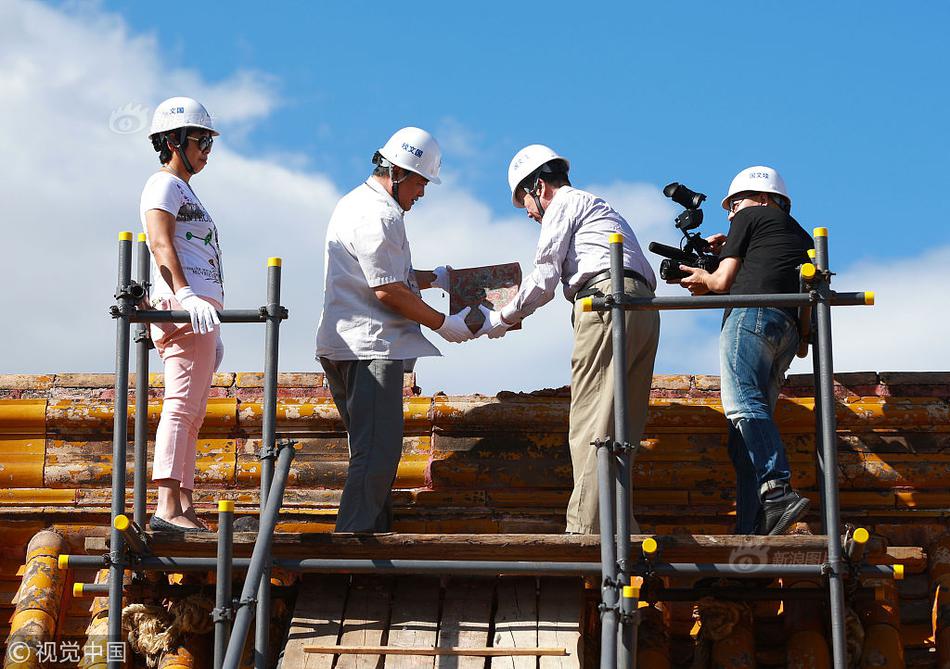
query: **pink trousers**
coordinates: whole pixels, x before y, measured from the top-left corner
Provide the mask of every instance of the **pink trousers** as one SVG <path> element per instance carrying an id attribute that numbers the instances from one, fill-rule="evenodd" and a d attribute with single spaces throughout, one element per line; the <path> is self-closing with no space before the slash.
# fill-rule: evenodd
<path id="1" fill-rule="evenodd" d="M 190 323 L 160 323 L 151 325 L 151 337 L 164 363 L 164 402 L 156 434 L 152 480 L 171 479 L 179 481 L 181 489 L 194 490 L 197 436 L 204 419 L 214 371 L 217 333 L 195 334 Z M 181 306 L 173 297 L 155 302 L 155 309 L 181 310 Z M 220 311 L 221 304 L 204 297 Z"/>

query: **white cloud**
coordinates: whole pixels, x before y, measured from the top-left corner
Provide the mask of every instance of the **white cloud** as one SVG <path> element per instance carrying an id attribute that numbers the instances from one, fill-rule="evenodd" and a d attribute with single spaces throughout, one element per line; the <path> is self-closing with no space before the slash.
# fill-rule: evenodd
<path id="1" fill-rule="evenodd" d="M 116 232 L 139 229 L 138 199 L 145 180 L 159 165 L 143 130 L 123 135 L 109 129 L 113 111 L 129 105 L 152 107 L 163 98 L 186 92 L 205 102 L 221 123 L 224 133 L 215 146 L 208 169 L 192 182 L 220 227 L 223 242 L 229 306 L 252 307 L 264 304 L 265 257 L 279 254 L 286 258 L 284 301 L 291 306 L 319 301 L 324 225 L 339 194 L 328 177 L 241 155 L 233 150 L 233 132 L 270 113 L 275 103 L 270 76 L 242 71 L 220 82 L 206 82 L 194 72 L 166 70 L 160 61 L 161 48 L 152 37 L 132 35 L 122 21 L 84 6 L 74 15 L 30 2 L 7 2 L 0 9 L 0 87 L 7 111 L 0 132 L 4 166 L 0 187 L 6 224 L 3 260 L 11 283 L 0 294 L 0 309 L 11 316 L 0 337 L 0 347 L 7 355 L 1 367 L 6 372 L 107 371 L 113 368 L 114 327 L 107 313 L 115 283 Z M 261 368 L 262 328 L 238 325 L 226 335 L 229 362 L 248 370 Z M 312 331 L 315 316 L 284 329 L 283 343 L 296 369 L 312 369 Z"/>
<path id="2" fill-rule="evenodd" d="M 875 291 L 875 306 L 836 307 L 832 311 L 833 339 L 833 360 L 836 371 L 921 371 L 950 370 L 950 348 L 947 334 L 950 329 L 950 313 L 947 309 L 948 300 L 941 286 L 933 281 L 950 262 L 950 245 L 927 251 L 916 257 L 876 261 L 864 261 L 842 270 L 833 279 L 833 288 L 839 292 Z M 791 371 L 810 373 L 813 365 L 810 358 L 796 361 Z"/>

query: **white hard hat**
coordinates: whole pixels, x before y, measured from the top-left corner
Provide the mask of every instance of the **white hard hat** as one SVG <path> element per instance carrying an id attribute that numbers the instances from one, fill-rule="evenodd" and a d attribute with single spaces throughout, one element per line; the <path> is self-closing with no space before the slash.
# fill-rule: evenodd
<path id="1" fill-rule="evenodd" d="M 441 165 L 441 149 L 435 138 L 427 131 L 414 127 L 406 127 L 397 131 L 377 153 L 393 164 L 407 170 L 417 173 L 433 184 L 440 184 L 439 172 Z"/>
<path id="2" fill-rule="evenodd" d="M 785 182 L 777 170 L 766 166 L 754 166 L 742 170 L 731 182 L 727 195 L 722 201 L 722 208 L 728 211 L 729 207 L 728 200 L 737 193 L 748 191 L 777 194 L 786 198 L 791 204 L 791 199 L 787 192 Z"/>
<path id="3" fill-rule="evenodd" d="M 519 201 L 516 191 L 518 184 L 540 167 L 551 160 L 563 160 L 569 170 L 570 165 L 569 161 L 547 146 L 539 144 L 531 144 L 518 151 L 511 161 L 508 170 L 508 181 L 512 196 L 512 202 L 515 207 L 524 208 L 523 201 Z"/>
<path id="4" fill-rule="evenodd" d="M 211 116 L 202 104 L 189 97 L 172 97 L 159 104 L 155 110 L 149 134 L 150 138 L 160 133 L 184 127 L 194 127 L 209 130 L 215 136 L 220 135 L 215 129 Z"/>

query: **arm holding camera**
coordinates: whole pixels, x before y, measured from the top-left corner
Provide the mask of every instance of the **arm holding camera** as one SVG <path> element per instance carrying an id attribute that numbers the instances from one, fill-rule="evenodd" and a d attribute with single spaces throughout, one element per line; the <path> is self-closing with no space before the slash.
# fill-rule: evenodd
<path id="1" fill-rule="evenodd" d="M 688 289 L 692 295 L 702 295 L 708 293 L 727 293 L 730 289 L 742 264 L 741 259 L 736 257 L 721 258 L 717 269 L 712 273 L 700 268 L 680 264 L 679 269 L 688 275 L 679 281 L 680 285 Z"/>

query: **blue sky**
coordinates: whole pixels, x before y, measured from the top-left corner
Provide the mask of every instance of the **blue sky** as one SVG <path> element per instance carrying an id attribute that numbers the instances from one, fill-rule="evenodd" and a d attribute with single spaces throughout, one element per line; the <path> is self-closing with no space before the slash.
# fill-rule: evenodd
<path id="1" fill-rule="evenodd" d="M 366 150 L 403 124 L 437 129 L 449 121 L 457 123 L 471 140 L 472 155 L 445 155 L 445 167 L 463 172 L 465 181 L 497 211 L 507 208 L 505 170 L 509 158 L 522 144 L 546 142 L 573 158 L 575 179 L 602 184 L 618 179 L 653 182 L 683 181 L 719 200 L 734 173 L 751 164 L 768 163 L 783 171 L 795 198 L 796 213 L 806 227 L 832 227 L 835 260 L 908 253 L 947 237 L 946 227 L 934 220 L 934 201 L 911 194 L 945 184 L 948 111 L 946 29 L 950 22 L 950 7 L 944 3 L 848 2 L 828 3 L 697 2 L 659 3 L 471 3 L 289 3 L 262 10 L 260 3 L 194 3 L 184 12 L 156 11 L 151 3 L 104 3 L 139 31 L 156 33 L 170 65 L 197 69 L 210 80 L 228 77 L 236 68 L 257 70 L 272 75 L 281 106 L 245 140 L 244 151 L 298 151 L 345 188 L 364 176 Z M 725 227 L 725 220 L 710 206 L 708 227 Z"/>
<path id="2" fill-rule="evenodd" d="M 708 194 L 705 233 L 728 230 L 719 202 L 733 176 L 748 165 L 768 164 L 781 170 L 792 194 L 794 214 L 806 229 L 829 227 L 836 289 L 877 291 L 877 307 L 835 310 L 838 370 L 950 370 L 950 309 L 939 277 L 950 263 L 950 236 L 945 218 L 948 94 L 946 37 L 950 8 L 946 3 L 490 3 L 198 3 L 157 5 L 142 2 L 8 0 L 0 4 L 0 97 L 7 107 L 0 129 L 0 196 L 8 222 L 3 256 L 8 275 L 30 290 L 0 290 L 0 311 L 18 315 L 17 328 L 0 328 L 0 350 L 16 352 L 0 364 L 0 372 L 112 371 L 114 326 L 105 314 L 113 292 L 115 232 L 139 229 L 138 203 L 142 185 L 158 165 L 143 128 L 117 133 L 112 121 L 117 110 L 135 107 L 144 121 L 159 100 L 188 94 L 205 102 L 223 129 L 207 168 L 191 182 L 220 228 L 229 308 L 260 305 L 264 257 L 284 256 L 285 302 L 292 316 L 282 329 L 281 370 L 315 371 L 313 336 L 322 305 L 323 238 L 334 202 L 368 175 L 372 153 L 396 128 L 414 124 L 434 132 L 444 148 L 443 179 L 406 217 L 416 267 L 450 264 L 460 267 L 517 260 L 529 271 L 539 228 L 511 206 L 505 173 L 511 156 L 526 143 L 547 143 L 571 159 L 573 183 L 605 197 L 630 221 L 643 247 L 651 240 L 673 243 L 675 209 L 659 190 L 674 179 Z M 492 392 L 564 385 L 569 380 L 569 305 L 559 296 L 504 339 L 448 346 L 431 333 L 445 357 L 426 361 L 417 369 L 425 392 Z M 718 313 L 664 313 L 656 373 L 718 373 Z M 249 326 L 226 330 L 225 370 L 260 370 L 262 334 Z M 442 295 L 427 295 L 433 307 L 446 309 Z M 811 371 L 811 360 L 802 360 L 792 371 Z M 679 287 L 660 287 L 665 294 L 683 294 Z M 55 313 L 57 320 L 23 314 Z"/>

